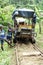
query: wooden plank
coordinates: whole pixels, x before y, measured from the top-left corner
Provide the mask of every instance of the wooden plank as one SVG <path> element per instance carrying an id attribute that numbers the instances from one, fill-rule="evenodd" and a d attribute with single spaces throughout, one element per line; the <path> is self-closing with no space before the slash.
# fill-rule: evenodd
<path id="1" fill-rule="evenodd" d="M 41 55 L 41 53 L 37 51 L 38 52 L 23 52 L 23 54 L 21 55 L 26 56 L 36 56 Z"/>

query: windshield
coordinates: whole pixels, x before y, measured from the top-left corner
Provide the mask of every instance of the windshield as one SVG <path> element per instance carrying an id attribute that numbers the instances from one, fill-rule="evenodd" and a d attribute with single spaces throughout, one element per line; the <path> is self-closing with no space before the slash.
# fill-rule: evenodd
<path id="1" fill-rule="evenodd" d="M 28 18 L 16 17 L 17 23 L 20 24 L 24 25 L 25 24 L 29 25 L 32 24 L 32 18 L 29 18 L 28 20 Z"/>

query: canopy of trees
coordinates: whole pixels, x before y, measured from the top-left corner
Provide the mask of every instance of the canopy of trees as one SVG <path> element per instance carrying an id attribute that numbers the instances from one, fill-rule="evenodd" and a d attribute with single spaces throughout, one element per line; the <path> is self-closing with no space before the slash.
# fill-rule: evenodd
<path id="1" fill-rule="evenodd" d="M 12 13 L 14 9 L 19 8 L 25 8 L 23 7 L 27 8 L 31 8 L 34 9 L 33 6 L 33 5 L 37 6 L 37 8 L 43 10 L 43 5 L 42 7 L 43 3 L 43 0 L 35 0 L 35 3 L 34 0 L 0 0 L 0 23 L 1 23 L 5 22 L 3 23 L 11 22 L 12 24 Z M 31 5 L 30 6 L 30 4 L 31 4 Z M 38 5 L 36 5 L 36 4 L 37 4 Z M 41 8 L 39 8 L 39 7 L 40 7 Z"/>

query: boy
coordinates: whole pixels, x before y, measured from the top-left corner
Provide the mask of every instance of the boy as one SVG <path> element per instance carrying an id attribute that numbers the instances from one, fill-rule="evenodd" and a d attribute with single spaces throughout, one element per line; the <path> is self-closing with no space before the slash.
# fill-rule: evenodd
<path id="1" fill-rule="evenodd" d="M 3 46 L 4 40 L 3 40 L 5 36 L 5 33 L 3 29 L 3 25 L 0 24 L 0 37 L 1 49 L 4 50 Z"/>
<path id="2" fill-rule="evenodd" d="M 11 45 L 12 43 L 12 29 L 10 23 L 8 23 L 8 28 L 7 39 L 10 43 Z"/>

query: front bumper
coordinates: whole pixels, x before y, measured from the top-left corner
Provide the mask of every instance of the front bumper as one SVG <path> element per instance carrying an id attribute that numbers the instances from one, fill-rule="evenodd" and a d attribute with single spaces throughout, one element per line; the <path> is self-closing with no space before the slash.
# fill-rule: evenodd
<path id="1" fill-rule="evenodd" d="M 29 38 L 36 37 L 36 33 L 20 33 L 19 35 L 18 33 L 16 37 L 21 38 Z"/>

